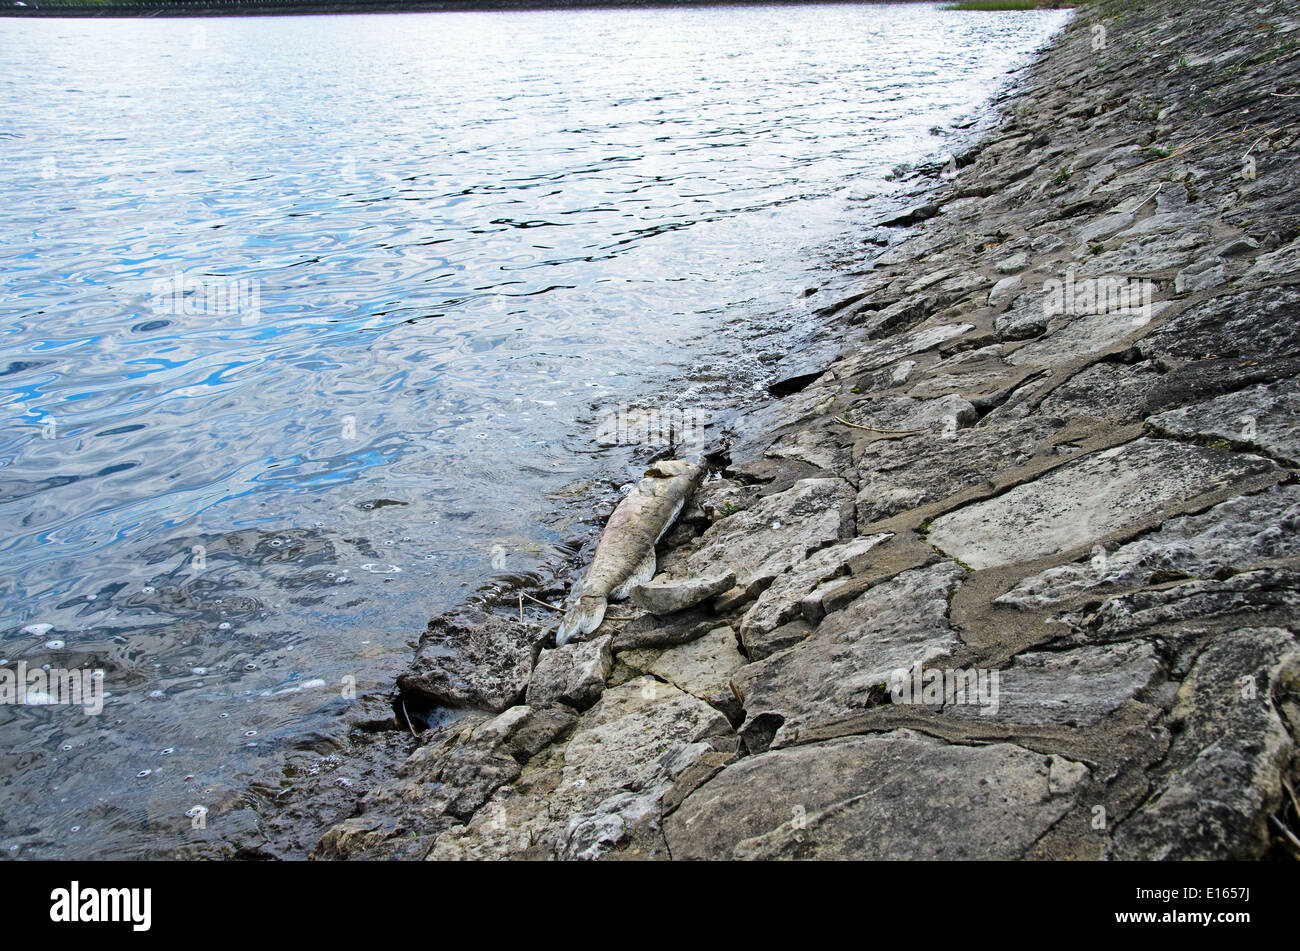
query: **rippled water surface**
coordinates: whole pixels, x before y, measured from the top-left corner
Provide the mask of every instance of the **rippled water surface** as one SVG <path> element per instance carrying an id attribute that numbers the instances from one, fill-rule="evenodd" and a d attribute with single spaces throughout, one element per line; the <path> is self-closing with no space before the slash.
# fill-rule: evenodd
<path id="1" fill-rule="evenodd" d="M 955 124 L 969 127 L 998 83 L 1064 21 L 1061 12 L 968 14 L 909 4 L 174 20 L 0 20 L 0 269 L 0 657 L 6 667 L 103 668 L 108 699 L 99 717 L 66 706 L 0 705 L 0 855 L 28 857 L 152 855 L 189 828 L 182 812 L 213 788 L 232 787 L 336 707 L 342 684 L 371 689 L 403 665 L 423 623 L 501 570 L 522 571 L 555 558 L 571 527 L 564 503 L 602 480 L 625 481 L 634 453 L 598 442 L 599 423 L 622 403 L 717 413 L 753 397 L 812 318 L 803 288 L 826 284 L 827 249 L 851 233 L 895 165 L 941 154 Z"/>

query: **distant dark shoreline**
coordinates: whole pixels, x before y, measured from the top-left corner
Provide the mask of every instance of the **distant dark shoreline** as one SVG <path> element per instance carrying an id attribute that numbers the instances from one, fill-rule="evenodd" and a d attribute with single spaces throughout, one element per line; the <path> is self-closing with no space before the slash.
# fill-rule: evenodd
<path id="1" fill-rule="evenodd" d="M 26 17 L 125 18 L 239 16 L 260 15 L 316 15 L 329 14 L 574 9 L 715 6 L 802 5 L 809 3 L 841 4 L 879 2 L 875 0 L 562 0 L 336 0 L 305 0 L 178 0 L 174 2 L 62 4 L 27 0 L 27 7 L 13 7 L 8 0 L 0 0 L 0 16 Z"/>

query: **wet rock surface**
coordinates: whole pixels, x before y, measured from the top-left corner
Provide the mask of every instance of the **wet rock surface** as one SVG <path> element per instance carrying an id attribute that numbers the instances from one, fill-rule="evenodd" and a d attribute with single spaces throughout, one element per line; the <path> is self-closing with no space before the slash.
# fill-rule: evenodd
<path id="1" fill-rule="evenodd" d="M 713 470 L 658 551 L 659 573 L 634 602 L 613 606 L 590 640 L 550 651 L 552 626 L 513 602 L 434 621 L 400 687 L 403 697 L 450 709 L 459 719 L 421 730 L 381 704 L 356 723 L 391 742 L 406 728 L 406 760 L 330 815 L 316 858 L 1254 858 L 1286 855 L 1284 783 L 1295 785 L 1300 717 L 1297 378 L 1300 373 L 1300 256 L 1294 204 L 1300 183 L 1294 97 L 1300 61 L 1286 52 L 1300 30 L 1300 8 L 1289 1 L 1263 12 L 1211 0 L 1136 5 L 1100 0 L 1065 30 L 1004 101 L 999 125 L 965 153 L 955 177 L 919 174 L 915 202 L 886 216 L 887 247 L 856 263 L 819 314 L 843 345 L 830 363 L 798 358 L 777 371 L 776 399 L 741 416 L 708 457 Z M 1090 25 L 1105 18 L 1108 41 L 1097 49 Z"/>
<path id="2" fill-rule="evenodd" d="M 411 669 L 399 678 L 399 687 L 405 692 L 420 695 L 432 704 L 456 708 L 476 708 L 497 711 L 506 709 L 522 698 L 546 632 L 504 617 L 470 609 L 441 616 L 432 620 L 421 640 Z"/>

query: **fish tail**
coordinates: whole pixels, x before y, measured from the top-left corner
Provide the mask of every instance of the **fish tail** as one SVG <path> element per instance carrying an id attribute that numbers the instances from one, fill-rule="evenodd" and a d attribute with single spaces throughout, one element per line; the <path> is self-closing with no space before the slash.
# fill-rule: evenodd
<path id="1" fill-rule="evenodd" d="M 583 596 L 578 599 L 577 603 L 568 610 L 561 621 L 556 633 L 556 647 L 562 646 L 579 633 L 588 634 L 595 630 L 603 621 L 607 607 L 607 598 L 600 596 Z"/>

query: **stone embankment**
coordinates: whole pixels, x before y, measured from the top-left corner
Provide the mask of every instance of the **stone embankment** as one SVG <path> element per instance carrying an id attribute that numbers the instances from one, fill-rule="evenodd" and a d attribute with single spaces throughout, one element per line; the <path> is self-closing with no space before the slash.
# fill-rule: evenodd
<path id="1" fill-rule="evenodd" d="M 434 620 L 400 686 L 403 699 L 471 712 L 421 736 L 413 754 L 322 837 L 315 858 L 1252 858 L 1285 855 L 1300 721 L 1300 317 L 1299 4 L 1174 1 L 1086 5 L 1004 101 L 998 128 L 941 171 L 921 203 L 871 232 L 896 235 L 888 250 L 865 255 L 852 290 L 823 314 L 842 335 L 842 353 L 812 381 L 746 417 L 660 553 L 660 577 L 585 640 L 552 650 L 554 623 L 468 609 Z"/>

